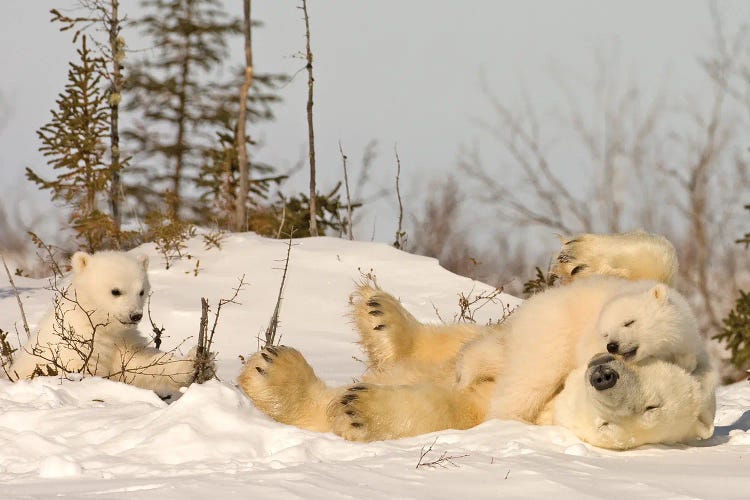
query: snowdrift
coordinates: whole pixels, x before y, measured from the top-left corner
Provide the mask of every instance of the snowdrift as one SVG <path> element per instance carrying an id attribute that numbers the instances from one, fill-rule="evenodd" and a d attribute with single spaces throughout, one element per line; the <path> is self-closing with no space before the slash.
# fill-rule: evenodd
<path id="1" fill-rule="evenodd" d="M 213 303 L 229 296 L 243 273 L 248 284 L 237 299 L 243 304 L 224 306 L 215 338 L 220 380 L 189 387 L 178 400 L 168 404 L 150 392 L 95 377 L 76 382 L 45 378 L 14 384 L 0 379 L 0 498 L 44 498 L 54 496 L 113 498 L 350 498 L 480 498 L 549 496 L 557 498 L 638 497 L 669 498 L 703 497 L 746 498 L 750 453 L 750 384 L 744 382 L 719 389 L 715 437 L 692 446 L 649 446 L 626 452 L 606 451 L 584 444 L 564 428 L 531 426 L 511 421 L 490 421 L 467 431 L 450 430 L 394 441 L 363 444 L 346 442 L 331 434 L 314 433 L 276 423 L 261 414 L 233 384 L 242 364 L 239 356 L 254 352 L 274 308 L 287 243 L 250 234 L 230 235 L 220 249 L 205 250 L 199 237 L 188 244 L 190 256 L 166 270 L 161 258 L 150 244 L 138 249 L 151 257 L 152 318 L 167 329 L 163 347 L 170 348 L 198 332 L 201 296 Z M 348 296 L 363 273 L 374 272 L 381 287 L 402 298 L 407 308 L 421 321 L 453 320 L 459 293 L 479 293 L 492 288 L 448 272 L 431 259 L 407 254 L 382 244 L 344 241 L 332 238 L 314 238 L 294 241 L 281 315 L 281 343 L 299 348 L 324 380 L 337 384 L 349 383 L 364 370 L 347 313 Z M 32 329 L 51 305 L 46 280 L 16 278 Z M 0 280 L 0 329 L 22 329 L 15 300 L 4 275 Z M 502 316 L 504 307 L 514 307 L 519 300 L 503 294 L 502 303 L 489 304 L 477 313 L 478 322 Z M 139 328 L 147 334 L 151 329 L 146 317 Z M 181 347 L 187 351 L 195 342 L 191 337 Z"/>

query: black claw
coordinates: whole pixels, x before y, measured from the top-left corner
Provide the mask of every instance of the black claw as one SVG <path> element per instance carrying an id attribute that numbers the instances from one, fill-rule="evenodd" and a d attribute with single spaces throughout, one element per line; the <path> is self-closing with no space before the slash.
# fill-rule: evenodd
<path id="1" fill-rule="evenodd" d="M 386 325 L 384 324 L 380 324 L 376 326 L 375 325 L 374 330 L 380 331 L 386 328 Z"/>
<path id="2" fill-rule="evenodd" d="M 383 314 L 383 312 L 375 309 L 376 310 L 373 310 L 369 311 L 369 314 L 373 316 L 382 316 Z"/>
<path id="3" fill-rule="evenodd" d="M 375 300 L 369 300 L 366 304 L 367 306 L 372 307 L 380 307 L 381 305 L 380 303 Z"/>
<path id="4" fill-rule="evenodd" d="M 260 367 L 257 367 L 256 365 L 255 369 L 262 375 L 265 375 L 266 373 L 266 371 Z"/>
<path id="5" fill-rule="evenodd" d="M 272 362 L 272 358 L 267 354 L 264 352 L 260 354 L 266 362 Z"/>
<path id="6" fill-rule="evenodd" d="M 274 356 L 278 356 L 278 352 L 276 348 L 272 347 L 267 347 L 266 350 L 267 351 L 274 355 Z"/>
<path id="7" fill-rule="evenodd" d="M 352 422 L 351 425 L 352 427 L 356 428 L 360 428 L 364 425 L 362 423 L 356 422 Z"/>
<path id="8" fill-rule="evenodd" d="M 353 417 L 355 414 L 356 413 L 352 410 L 349 410 L 345 411 L 345 414 L 351 417 Z"/>
<path id="9" fill-rule="evenodd" d="M 358 398 L 358 395 L 354 394 L 346 394 L 346 395 L 342 397 L 340 401 L 342 405 L 347 405 Z"/>
<path id="10" fill-rule="evenodd" d="M 573 268 L 572 272 L 571 270 L 571 275 L 575 275 L 582 271 L 588 267 L 589 266 L 585 264 L 581 264 Z"/>
<path id="11" fill-rule="evenodd" d="M 557 258 L 558 263 L 567 263 L 572 262 L 573 258 L 570 254 L 566 253 L 560 253 Z"/>
<path id="12" fill-rule="evenodd" d="M 350 391 L 366 391 L 367 389 L 367 387 L 362 385 L 355 385 L 357 386 L 353 386 L 348 389 Z"/>

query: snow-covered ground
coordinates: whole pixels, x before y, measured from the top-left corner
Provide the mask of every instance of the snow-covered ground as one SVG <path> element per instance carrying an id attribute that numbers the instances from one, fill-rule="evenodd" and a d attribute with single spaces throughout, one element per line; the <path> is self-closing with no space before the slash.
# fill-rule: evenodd
<path id="1" fill-rule="evenodd" d="M 201 295 L 214 304 L 220 297 L 229 297 L 243 272 L 248 284 L 238 297 L 241 304 L 224 306 L 216 336 L 220 380 L 190 387 L 181 398 L 169 405 L 148 391 L 97 378 L 65 383 L 49 378 L 14 384 L 0 379 L 0 498 L 217 498 L 495 498 L 502 497 L 597 498 L 748 498 L 750 481 L 750 386 L 745 381 L 719 390 L 715 437 L 694 446 L 649 446 L 626 452 L 607 451 L 582 443 L 564 428 L 531 426 L 509 421 L 491 421 L 464 432 L 451 430 L 395 441 L 360 444 L 279 424 L 262 415 L 233 384 L 241 365 L 239 356 L 254 352 L 274 306 L 286 243 L 246 234 L 229 236 L 221 249 L 204 250 L 199 238 L 189 244 L 193 259 L 180 261 L 167 271 L 151 246 L 140 248 L 151 256 L 152 316 L 170 335 L 162 347 L 170 347 L 198 331 Z M 457 293 L 490 289 L 444 270 L 432 259 L 410 255 L 381 244 L 317 238 L 295 241 L 281 316 L 282 343 L 300 348 L 320 376 L 330 383 L 345 384 L 361 374 L 360 351 L 346 313 L 348 296 L 363 272 L 374 272 L 381 287 L 397 295 L 420 320 L 439 321 L 436 310 L 448 321 L 457 310 Z M 44 280 L 16 278 L 32 327 L 40 320 L 51 301 Z M 0 328 L 11 329 L 21 319 L 4 275 L 0 277 Z M 423 461 L 454 457 L 440 466 L 416 468 L 423 448 L 433 447 Z M 479 322 L 502 315 L 502 304 L 490 304 L 478 313 Z M 506 307 L 519 301 L 503 295 Z M 150 329 L 146 318 L 140 328 L 147 333 Z"/>

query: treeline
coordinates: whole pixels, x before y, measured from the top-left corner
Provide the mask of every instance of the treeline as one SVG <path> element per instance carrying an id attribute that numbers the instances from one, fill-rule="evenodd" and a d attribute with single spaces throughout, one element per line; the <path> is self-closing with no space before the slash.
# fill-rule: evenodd
<path id="1" fill-rule="evenodd" d="M 230 231 L 252 231 L 271 237 L 307 236 L 313 231 L 343 233 L 347 208 L 337 188 L 327 193 L 317 193 L 312 172 L 310 193 L 284 193 L 288 172 L 254 160 L 259 125 L 274 118 L 274 106 L 281 101 L 277 89 L 288 80 L 288 75 L 264 73 L 253 68 L 252 33 L 261 24 L 252 18 L 251 0 L 242 0 L 240 13 L 227 12 L 220 0 L 141 0 L 142 17 L 131 19 L 119 0 L 80 0 L 74 16 L 53 8 L 51 21 L 63 32 L 71 32 L 78 58 L 69 64 L 67 83 L 55 102 L 51 120 L 37 131 L 43 153 L 56 176 L 46 179 L 30 167 L 25 171 L 29 179 L 68 207 L 68 224 L 74 231 L 77 245 L 89 251 L 112 248 L 129 248 L 145 241 L 185 239 L 195 225 Z M 244 40 L 244 61 L 229 60 L 229 42 Z M 150 49 L 131 53 L 124 32 L 137 36 Z"/>

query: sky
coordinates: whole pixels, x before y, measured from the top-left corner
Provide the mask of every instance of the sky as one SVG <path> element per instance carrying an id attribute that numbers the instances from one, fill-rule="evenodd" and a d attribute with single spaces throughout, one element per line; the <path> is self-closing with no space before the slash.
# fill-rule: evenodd
<path id="1" fill-rule="evenodd" d="M 315 132 L 320 191 L 331 187 L 342 178 L 339 140 L 350 159 L 350 175 L 355 177 L 366 143 L 378 140 L 378 154 L 372 176 L 383 186 L 394 187 L 396 166 L 392 150 L 397 145 L 402 166 L 401 184 L 406 212 L 418 211 L 432 181 L 455 172 L 460 147 L 480 142 L 485 154 L 492 156 L 494 147 L 483 139 L 475 122 L 489 114 L 488 102 L 480 83 L 483 77 L 493 94 L 511 105 L 525 92 L 540 110 L 555 106 L 560 99 L 555 74 L 591 75 L 596 50 L 618 54 L 623 67 L 648 89 L 664 85 L 675 93 L 700 87 L 705 79 L 696 58 L 708 49 L 711 32 L 708 4 L 701 0 L 618 1 L 590 0 L 468 1 L 386 0 L 353 2 L 342 0 L 309 1 L 315 76 Z M 47 121 L 56 96 L 65 82 L 67 61 L 75 55 L 70 34 L 60 33 L 49 22 L 49 8 L 75 5 L 72 0 L 42 1 L 4 0 L 0 5 L 0 93 L 3 112 L 0 116 L 0 167 L 5 204 L 33 203 L 36 209 L 44 208 L 47 198 L 22 178 L 26 165 L 46 172 L 34 131 Z M 295 74 L 304 66 L 298 55 L 304 47 L 304 26 L 298 1 L 253 1 L 253 16 L 265 24 L 254 32 L 255 71 Z M 306 155 L 307 128 L 305 110 L 307 79 L 302 71 L 278 92 L 285 101 L 275 109 L 277 120 L 253 131 L 264 144 L 256 158 L 288 169 Z M 366 214 L 357 232 L 362 239 L 392 240 L 396 224 L 395 194 Z M 749 4 L 741 1 L 719 2 L 730 19 L 747 13 Z M 560 157 L 553 167 L 560 172 L 577 172 L 574 158 Z M 124 33 L 129 47 L 142 47 L 144 43 L 134 31 Z M 122 8 L 136 18 L 139 11 L 136 1 L 122 1 Z M 234 63 L 241 63 L 242 41 L 232 41 Z M 308 180 L 300 173 L 291 185 L 305 191 Z"/>

